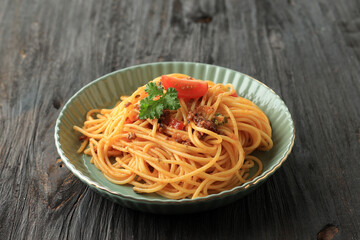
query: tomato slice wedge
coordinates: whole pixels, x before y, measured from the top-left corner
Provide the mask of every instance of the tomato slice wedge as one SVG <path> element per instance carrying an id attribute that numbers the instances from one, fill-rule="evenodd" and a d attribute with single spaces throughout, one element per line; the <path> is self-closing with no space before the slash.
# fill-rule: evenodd
<path id="1" fill-rule="evenodd" d="M 178 92 L 178 98 L 190 99 L 191 98 L 197 98 L 205 95 L 208 90 L 208 83 L 204 81 L 198 80 L 191 80 L 187 78 L 180 78 L 164 75 L 161 78 L 162 83 L 165 89 L 171 88 L 175 88 Z"/>

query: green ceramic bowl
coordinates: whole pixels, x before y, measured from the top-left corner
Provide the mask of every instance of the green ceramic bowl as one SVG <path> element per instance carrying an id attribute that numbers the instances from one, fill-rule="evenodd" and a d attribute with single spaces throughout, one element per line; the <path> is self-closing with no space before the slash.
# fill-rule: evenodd
<path id="1" fill-rule="evenodd" d="M 289 155 L 294 143 L 295 134 L 293 121 L 287 107 L 275 92 L 262 83 L 246 75 L 236 71 L 217 66 L 198 63 L 184 62 L 164 62 L 139 65 L 127 68 L 108 74 L 90 83 L 77 92 L 64 106 L 57 120 L 55 130 L 55 139 L 57 150 L 66 166 L 83 182 L 102 195 L 124 206 L 137 210 L 164 214 L 187 213 L 208 210 L 228 204 L 246 195 L 256 188 L 277 170 Z M 89 157 L 76 153 L 79 146 L 78 138 L 80 134 L 73 130 L 74 125 L 82 126 L 87 111 L 94 108 L 101 108 L 112 107 L 121 95 L 129 95 L 140 86 L 144 85 L 150 80 L 161 75 L 170 73 L 183 73 L 199 79 L 210 80 L 216 83 L 232 83 L 240 96 L 244 97 L 254 102 L 266 113 L 272 125 L 274 146 L 270 151 L 257 153 L 263 162 L 264 168 L 263 173 L 248 183 L 220 193 L 195 199 L 170 200 L 154 194 L 136 194 L 130 185 L 117 185 L 108 181 L 96 167 L 89 162 Z"/>

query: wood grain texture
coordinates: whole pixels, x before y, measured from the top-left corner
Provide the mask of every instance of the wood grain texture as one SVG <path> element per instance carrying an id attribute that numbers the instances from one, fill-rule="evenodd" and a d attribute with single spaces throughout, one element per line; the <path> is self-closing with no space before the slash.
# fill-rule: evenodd
<path id="1" fill-rule="evenodd" d="M 360 60 L 360 2 L 356 0 L 339 1 L 311 0 L 294 0 L 160 1 L 120 1 L 74 0 L 70 1 L 40 0 L 0 0 L 0 134 L 0 239 L 316 239 L 320 231 L 330 223 L 338 229 L 333 239 L 360 239 Z M 100 76 L 115 70 L 140 63 L 175 60 L 204 62 L 234 69 L 255 77 L 274 89 L 287 104 L 294 118 L 297 136 L 293 152 L 280 170 L 255 192 L 231 205 L 204 213 L 179 216 L 166 216 L 143 213 L 124 208 L 95 194 L 76 178 L 59 162 L 53 139 L 55 121 L 63 104 L 84 85 Z"/>

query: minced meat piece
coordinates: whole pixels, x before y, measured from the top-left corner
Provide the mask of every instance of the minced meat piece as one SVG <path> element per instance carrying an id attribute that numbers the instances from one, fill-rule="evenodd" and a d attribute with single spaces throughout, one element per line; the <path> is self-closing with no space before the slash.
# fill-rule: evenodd
<path id="1" fill-rule="evenodd" d="M 177 143 L 179 143 L 190 146 L 192 145 L 191 141 L 186 137 L 186 134 L 182 134 L 182 133 L 177 132 L 173 134 L 172 137 Z"/>
<path id="2" fill-rule="evenodd" d="M 83 142 L 84 141 L 88 138 L 86 137 L 88 136 L 82 135 L 79 137 L 79 141 Z"/>
<path id="3" fill-rule="evenodd" d="M 136 137 L 137 137 L 135 133 L 130 133 L 132 132 L 128 133 L 127 139 L 130 140 L 136 139 Z"/>
<path id="4" fill-rule="evenodd" d="M 162 115 L 161 116 L 159 120 L 159 122 L 165 124 L 165 125 L 169 125 L 169 124 L 171 120 L 171 112 L 168 110 L 164 110 Z"/>
<path id="5" fill-rule="evenodd" d="M 212 131 L 216 133 L 218 132 L 217 127 L 217 125 L 213 122 L 204 118 L 202 114 L 198 112 L 189 111 L 188 115 L 187 117 L 188 121 L 194 121 L 198 127 L 199 127 Z"/>
<path id="6" fill-rule="evenodd" d="M 217 125 L 213 122 L 209 120 L 202 120 L 197 122 L 197 126 L 203 128 L 214 132 L 217 133 Z"/>

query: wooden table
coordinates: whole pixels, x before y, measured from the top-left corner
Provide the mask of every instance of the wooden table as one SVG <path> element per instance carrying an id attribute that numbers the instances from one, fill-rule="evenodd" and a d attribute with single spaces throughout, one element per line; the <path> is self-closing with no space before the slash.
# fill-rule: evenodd
<path id="1" fill-rule="evenodd" d="M 360 0 L 335 1 L 309 0 L 174 1 L 100 1 L 0 0 L 0 239 L 317 239 L 360 239 Z M 58 159 L 53 138 L 55 121 L 64 103 L 84 85 L 105 74 L 125 67 L 142 63 L 176 60 L 202 62 L 228 67 L 250 75 L 264 82 L 283 98 L 293 115 L 297 135 L 293 152 L 281 169 L 256 191 L 235 203 L 212 211 L 182 216 L 168 216 L 143 213 L 121 207 L 93 192 L 76 178 Z"/>

